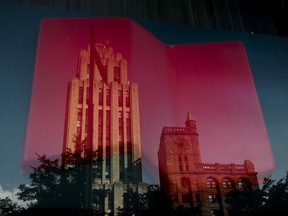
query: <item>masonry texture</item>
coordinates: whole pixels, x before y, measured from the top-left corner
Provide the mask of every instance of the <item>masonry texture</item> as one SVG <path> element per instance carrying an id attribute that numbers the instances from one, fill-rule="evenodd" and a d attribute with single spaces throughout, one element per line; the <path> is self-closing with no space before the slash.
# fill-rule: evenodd
<path id="1" fill-rule="evenodd" d="M 172 200 L 174 208 L 179 206 L 199 208 L 202 216 L 224 215 L 228 215 L 225 200 L 225 194 L 234 188 L 244 189 L 245 188 L 257 189 L 258 185 L 257 174 L 251 161 L 245 159 L 244 164 L 222 164 L 216 163 L 214 164 L 202 163 L 199 147 L 198 134 L 195 118 L 189 112 L 185 123 L 185 127 L 164 127 L 162 131 L 158 154 L 160 181 L 161 187 Z"/>

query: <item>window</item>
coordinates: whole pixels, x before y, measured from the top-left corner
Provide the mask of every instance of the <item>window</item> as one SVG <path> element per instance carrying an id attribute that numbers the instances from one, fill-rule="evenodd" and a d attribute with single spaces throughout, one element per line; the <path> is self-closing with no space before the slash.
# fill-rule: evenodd
<path id="1" fill-rule="evenodd" d="M 103 138 L 102 139 L 103 135 L 103 112 L 104 111 L 100 110 L 98 112 L 98 144 L 100 149 L 102 148 L 102 144 Z"/>
<path id="2" fill-rule="evenodd" d="M 110 105 L 110 90 L 108 89 L 106 89 L 106 105 Z"/>
<path id="3" fill-rule="evenodd" d="M 231 188 L 229 189 L 233 188 L 233 183 L 232 179 L 228 178 L 224 178 L 222 181 L 222 184 L 223 188 Z"/>
<path id="4" fill-rule="evenodd" d="M 90 91 L 89 93 L 90 89 L 88 86 L 86 89 L 86 102 L 88 105 L 90 101 L 89 100 L 89 99 L 90 95 L 89 97 Z"/>
<path id="5" fill-rule="evenodd" d="M 88 109 L 86 109 L 86 110 L 85 114 L 86 112 L 85 117 L 85 132 L 87 136 L 88 128 L 88 121 L 89 123 L 88 114 Z"/>
<path id="6" fill-rule="evenodd" d="M 184 158 L 185 167 L 186 171 L 190 171 L 189 170 L 188 158 L 186 155 Z"/>
<path id="7" fill-rule="evenodd" d="M 182 161 L 181 156 L 178 156 L 178 159 L 179 171 L 183 171 Z"/>
<path id="8" fill-rule="evenodd" d="M 189 178 L 185 177 L 184 177 L 182 178 L 181 179 L 181 187 L 185 188 L 189 188 L 190 186 L 190 182 Z"/>
<path id="9" fill-rule="evenodd" d="M 212 209 L 211 212 L 211 216 L 222 216 L 223 215 L 221 211 L 218 209 Z"/>
<path id="10" fill-rule="evenodd" d="M 131 142 L 132 138 L 131 133 L 131 125 L 130 121 L 131 121 L 130 117 L 130 113 L 126 112 L 126 131 L 127 135 L 126 133 L 127 138 L 127 142 Z"/>
<path id="11" fill-rule="evenodd" d="M 119 123 L 119 141 L 123 141 L 124 136 L 123 131 L 123 112 L 120 111 L 118 114 L 119 116 L 118 115 Z"/>
<path id="12" fill-rule="evenodd" d="M 110 110 L 106 110 L 106 139 L 108 139 L 109 141 L 110 137 L 110 119 L 111 121 L 110 116 Z"/>
<path id="13" fill-rule="evenodd" d="M 90 75 L 90 71 L 88 66 L 88 70 L 86 74 L 86 78 L 89 79 Z"/>
<path id="14" fill-rule="evenodd" d="M 122 90 L 119 90 L 118 93 L 118 106 L 122 107 L 123 105 L 123 99 Z"/>
<path id="15" fill-rule="evenodd" d="M 216 194 L 209 194 L 208 197 L 209 202 L 212 203 L 218 203 L 219 201 L 219 196 Z"/>
<path id="16" fill-rule="evenodd" d="M 114 81 L 120 82 L 120 68 L 118 67 L 114 67 Z"/>
<path id="17" fill-rule="evenodd" d="M 130 97 L 129 90 L 126 90 L 125 93 L 125 99 L 126 107 L 130 107 Z"/>
<path id="18" fill-rule="evenodd" d="M 83 103 L 83 87 L 79 87 L 79 92 L 78 103 L 81 104 Z"/>
<path id="19" fill-rule="evenodd" d="M 99 105 L 103 105 L 103 90 L 101 89 L 99 89 Z"/>
<path id="20" fill-rule="evenodd" d="M 238 188 L 241 189 L 250 189 L 251 187 L 251 185 L 248 179 L 244 178 L 240 178 L 238 181 Z"/>
<path id="21" fill-rule="evenodd" d="M 78 109 L 77 112 L 77 127 L 80 127 L 82 122 L 82 109 Z"/>
<path id="22" fill-rule="evenodd" d="M 207 178 L 206 182 L 207 188 L 216 188 L 217 183 L 215 179 L 210 177 L 208 178 Z"/>

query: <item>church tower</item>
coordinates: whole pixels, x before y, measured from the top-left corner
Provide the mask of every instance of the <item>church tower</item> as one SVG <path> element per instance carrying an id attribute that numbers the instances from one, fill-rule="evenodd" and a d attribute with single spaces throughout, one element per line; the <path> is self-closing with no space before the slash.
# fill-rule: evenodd
<path id="1" fill-rule="evenodd" d="M 171 199 L 176 203 L 183 203 L 183 201 L 188 203 L 192 203 L 196 201 L 196 193 L 193 194 L 193 187 L 197 187 L 196 180 L 190 173 L 196 172 L 197 165 L 201 164 L 201 158 L 198 139 L 198 134 L 195 120 L 191 113 L 188 113 L 187 118 L 185 123 L 186 127 L 164 127 L 162 131 L 158 153 L 159 172 L 160 178 L 160 184 L 162 188 Z"/>
<path id="2" fill-rule="evenodd" d="M 245 189 L 249 189 L 254 190 L 258 188 L 257 172 L 255 171 L 254 164 L 249 160 L 245 160 L 243 164 L 237 164 L 203 163 L 201 160 L 198 137 L 198 133 L 195 120 L 191 113 L 189 113 L 185 122 L 185 127 L 164 127 L 162 131 L 158 153 L 159 174 L 160 178 L 160 185 L 162 189 L 171 200 L 174 207 L 183 206 L 189 208 L 194 208 L 193 210 L 197 211 L 199 215 L 203 216 L 218 215 L 228 216 L 227 205 L 225 202 L 225 194 L 231 190 L 236 188 L 240 190 Z"/>

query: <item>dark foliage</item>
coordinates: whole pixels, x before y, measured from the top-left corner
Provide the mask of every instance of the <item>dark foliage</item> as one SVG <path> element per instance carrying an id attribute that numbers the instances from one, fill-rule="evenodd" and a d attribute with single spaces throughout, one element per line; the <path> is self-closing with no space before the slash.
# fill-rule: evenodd
<path id="1" fill-rule="evenodd" d="M 9 216 L 7 215 L 14 216 L 19 215 L 21 210 L 22 210 L 22 208 L 11 200 L 9 197 L 4 198 L 0 199 L 0 215 L 3 216 Z"/>
<path id="2" fill-rule="evenodd" d="M 173 208 L 172 201 L 163 191 L 159 190 L 149 191 L 145 194 L 138 194 L 129 189 L 124 195 L 124 208 L 118 208 L 117 216 L 145 216 L 147 215 L 152 216 L 156 215 L 175 216 L 196 216 L 200 215 L 200 211 L 199 207 L 186 207 L 180 206 L 177 208 Z"/>
<path id="3" fill-rule="evenodd" d="M 87 178 L 87 169 L 90 169 L 98 161 L 97 152 L 95 152 L 84 155 L 83 151 L 73 152 L 69 149 L 62 155 L 62 165 L 59 164 L 59 160 L 50 160 L 44 155 L 37 155 L 39 164 L 37 167 L 31 167 L 33 172 L 29 176 L 31 184 L 26 185 L 22 183 L 19 187 L 19 192 L 17 193 L 18 199 L 28 203 L 28 208 L 20 210 L 21 215 L 41 215 L 49 213 L 50 215 L 59 212 L 65 212 L 65 215 L 96 215 L 98 211 L 85 207 L 85 191 L 87 184 L 91 183 L 91 178 Z M 96 198 L 93 199 L 94 202 Z M 91 196 L 96 197 L 98 196 Z"/>
<path id="4" fill-rule="evenodd" d="M 44 155 L 38 155 L 39 166 L 33 167 L 30 176 L 30 185 L 21 184 L 17 193 L 18 199 L 29 203 L 28 208 L 24 209 L 7 197 L 0 200 L 0 216 L 24 216 L 61 214 L 75 216 L 102 215 L 104 213 L 95 209 L 103 209 L 103 203 L 104 197 L 112 197 L 112 191 L 101 189 L 92 191 L 92 201 L 95 205 L 91 208 L 85 208 L 85 188 L 91 178 L 87 178 L 87 164 L 97 172 L 97 163 L 101 161 L 96 152 L 91 152 L 87 155 L 67 150 L 62 159 L 64 163 L 60 165 L 58 160 L 50 160 Z M 266 179 L 261 189 L 254 190 L 246 189 L 240 190 L 234 189 L 227 193 L 225 201 L 228 205 L 229 216 L 254 216 L 271 215 L 284 216 L 288 215 L 288 173 L 285 177 L 277 181 L 270 178 Z M 145 194 L 137 194 L 130 186 L 128 190 L 123 196 L 124 202 L 123 208 L 118 208 L 118 216 L 166 215 L 168 216 L 181 215 L 201 215 L 200 207 L 185 208 L 181 205 L 176 209 L 172 207 L 172 201 L 160 190 L 152 190 Z"/>
<path id="5" fill-rule="evenodd" d="M 287 172 L 285 177 L 277 181 L 269 178 L 265 179 L 262 189 L 252 190 L 247 189 L 239 190 L 235 189 L 226 194 L 226 198 L 225 202 L 229 205 L 228 207 L 229 215 L 234 216 L 256 216 L 271 215 L 284 216 L 288 215 L 288 175 Z"/>

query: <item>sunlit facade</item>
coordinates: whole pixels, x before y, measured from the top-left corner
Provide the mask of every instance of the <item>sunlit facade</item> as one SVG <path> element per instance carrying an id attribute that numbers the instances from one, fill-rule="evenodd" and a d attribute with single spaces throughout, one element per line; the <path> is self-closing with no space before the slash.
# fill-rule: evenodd
<path id="1" fill-rule="evenodd" d="M 228 215 L 225 200 L 225 194 L 233 188 L 242 189 L 248 187 L 252 189 L 258 188 L 257 174 L 251 161 L 245 159 L 244 164 L 222 164 L 216 163 L 212 164 L 204 163 L 201 160 L 196 122 L 189 112 L 185 123 L 185 127 L 164 127 L 162 131 L 158 154 L 160 182 L 161 187 L 172 200 L 174 207 L 181 206 L 199 208 L 202 216 Z"/>
<path id="2" fill-rule="evenodd" d="M 81 49 L 79 53 L 77 72 L 75 77 L 71 80 L 68 86 L 63 152 L 70 148 L 73 151 L 81 151 L 84 157 L 86 153 L 97 153 L 97 157 L 101 159 L 96 168 L 89 174 L 92 179 L 92 188 L 102 190 L 111 191 L 110 196 L 104 197 L 100 204 L 100 208 L 107 213 L 114 212 L 119 207 L 123 207 L 123 194 L 127 189 L 127 184 L 132 184 L 137 192 L 141 190 L 145 191 L 145 183 L 142 184 L 141 153 L 139 114 L 138 99 L 138 91 L 137 84 L 128 81 L 127 72 L 127 62 L 120 53 L 114 53 L 112 48 L 103 43 L 94 43 L 92 37 L 92 41 L 87 49 Z"/>

